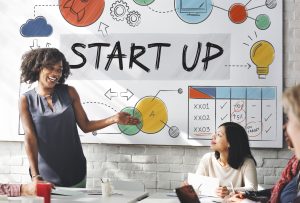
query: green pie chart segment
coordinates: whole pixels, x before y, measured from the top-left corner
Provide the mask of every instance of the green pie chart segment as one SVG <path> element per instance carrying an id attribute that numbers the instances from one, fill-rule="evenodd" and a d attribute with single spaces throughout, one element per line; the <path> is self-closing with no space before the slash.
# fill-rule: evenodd
<path id="1" fill-rule="evenodd" d="M 133 107 L 127 107 L 123 109 L 122 108 L 121 112 L 126 112 L 130 114 L 132 116 L 138 119 L 139 119 L 140 123 L 136 125 L 126 125 L 118 124 L 118 127 L 123 134 L 130 136 L 137 134 L 141 129 L 143 125 L 142 119 L 142 115 L 141 115 L 140 111 Z"/>
<path id="2" fill-rule="evenodd" d="M 147 6 L 154 2 L 154 0 L 134 0 L 135 3 L 142 6 Z"/>

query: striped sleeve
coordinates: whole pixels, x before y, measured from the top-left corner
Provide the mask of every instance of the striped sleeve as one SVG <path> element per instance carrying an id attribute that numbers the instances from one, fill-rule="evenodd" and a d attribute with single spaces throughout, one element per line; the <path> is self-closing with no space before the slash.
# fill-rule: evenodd
<path id="1" fill-rule="evenodd" d="M 0 184 L 0 195 L 7 195 L 11 197 L 20 196 L 21 185 L 19 184 Z"/>

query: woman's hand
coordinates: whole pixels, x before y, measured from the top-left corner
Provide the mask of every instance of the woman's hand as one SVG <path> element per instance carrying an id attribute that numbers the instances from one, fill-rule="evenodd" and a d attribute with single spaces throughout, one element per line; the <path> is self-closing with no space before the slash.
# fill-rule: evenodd
<path id="1" fill-rule="evenodd" d="M 27 184 L 22 184 L 21 187 L 20 192 L 21 196 L 31 196 L 36 195 L 36 183 L 31 183 Z"/>
<path id="2" fill-rule="evenodd" d="M 32 178 L 32 182 L 36 183 L 39 182 L 43 182 L 44 181 L 41 175 L 33 175 Z"/>
<path id="3" fill-rule="evenodd" d="M 126 125 L 136 125 L 140 123 L 139 119 L 132 116 L 129 113 L 125 112 L 121 112 L 117 113 L 114 117 L 115 117 L 115 122 L 119 124 Z"/>
<path id="4" fill-rule="evenodd" d="M 39 174 L 38 176 L 34 176 L 32 179 L 33 184 L 35 184 L 35 185 L 39 183 L 50 183 L 53 190 L 54 188 L 55 190 L 55 185 L 54 184 L 44 180 L 43 179 Z"/>
<path id="5" fill-rule="evenodd" d="M 217 196 L 221 197 L 222 198 L 223 198 L 228 195 L 229 195 L 229 191 L 227 187 L 225 186 L 221 186 L 217 188 L 216 192 Z"/>
<path id="6" fill-rule="evenodd" d="M 181 185 L 182 186 L 190 185 L 189 184 L 187 180 L 186 180 L 182 182 Z"/>
<path id="7" fill-rule="evenodd" d="M 244 195 L 242 194 L 244 193 L 239 193 L 237 194 L 236 194 L 229 198 L 229 202 L 240 203 L 244 200 L 242 199 L 245 199 Z"/>

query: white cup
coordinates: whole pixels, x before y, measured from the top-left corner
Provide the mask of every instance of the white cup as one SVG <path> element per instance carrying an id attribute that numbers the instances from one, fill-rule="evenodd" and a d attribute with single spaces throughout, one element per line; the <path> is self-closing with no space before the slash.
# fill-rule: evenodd
<path id="1" fill-rule="evenodd" d="M 106 181 L 108 182 L 102 182 L 101 185 L 102 195 L 103 197 L 107 197 L 112 195 L 112 187 L 110 181 Z"/>

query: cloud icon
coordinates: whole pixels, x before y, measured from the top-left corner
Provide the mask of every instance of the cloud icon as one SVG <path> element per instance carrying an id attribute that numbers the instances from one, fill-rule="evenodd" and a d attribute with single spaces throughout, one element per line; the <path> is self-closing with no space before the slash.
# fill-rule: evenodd
<path id="1" fill-rule="evenodd" d="M 34 19 L 30 19 L 24 24 L 20 27 L 20 34 L 24 37 L 46 37 L 51 35 L 53 31 L 53 29 L 51 25 L 46 23 L 48 22 L 46 20 L 44 16 L 39 16 Z"/>

